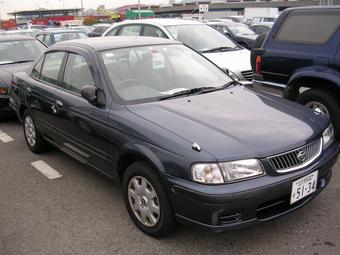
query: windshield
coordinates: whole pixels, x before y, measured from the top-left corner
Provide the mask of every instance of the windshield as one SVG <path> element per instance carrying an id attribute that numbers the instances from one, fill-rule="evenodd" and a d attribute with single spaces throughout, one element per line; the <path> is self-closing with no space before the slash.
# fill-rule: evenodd
<path id="1" fill-rule="evenodd" d="M 228 38 L 219 32 L 209 26 L 205 24 L 198 24 L 196 25 L 185 25 L 167 26 L 166 28 L 176 40 L 182 42 L 192 48 L 198 51 L 208 51 L 212 49 L 221 48 L 225 48 L 234 49 L 238 48 L 237 45 Z"/>
<path id="2" fill-rule="evenodd" d="M 232 26 L 228 26 L 229 30 L 233 33 L 231 34 L 238 35 L 252 35 L 256 34 L 252 30 L 245 26 L 235 25 L 237 26 L 233 25 L 230 25 Z"/>
<path id="3" fill-rule="evenodd" d="M 17 62 L 28 61 L 34 61 L 46 48 L 44 45 L 37 40 L 21 40 L 17 41 L 12 41 L 0 42 L 0 65 L 3 64 L 9 64 Z"/>
<path id="4" fill-rule="evenodd" d="M 148 46 L 109 50 L 101 52 L 101 57 L 116 94 L 126 103 L 134 103 L 159 100 L 160 98 L 174 94 L 183 91 L 197 88 L 208 87 L 221 87 L 232 80 L 229 76 L 206 59 L 200 55 L 183 45 L 158 45 L 154 46 Z"/>
<path id="5" fill-rule="evenodd" d="M 88 37 L 85 33 L 81 32 L 68 32 L 64 33 L 56 33 L 54 36 L 56 44 L 58 42 L 70 40 L 77 39 L 87 38 Z"/>

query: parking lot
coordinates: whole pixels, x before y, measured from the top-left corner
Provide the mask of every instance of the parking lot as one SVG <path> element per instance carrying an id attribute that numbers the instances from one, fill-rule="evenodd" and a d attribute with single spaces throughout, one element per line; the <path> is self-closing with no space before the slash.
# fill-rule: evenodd
<path id="1" fill-rule="evenodd" d="M 338 161 L 334 169 L 332 181 L 323 193 L 305 207 L 289 215 L 261 225 L 239 231 L 220 234 L 212 234 L 180 226 L 178 231 L 168 237 L 160 239 L 151 238 L 137 229 L 130 219 L 124 205 L 119 183 L 111 181 L 87 168 L 61 151 L 54 149 L 42 155 L 35 155 L 29 151 L 25 142 L 21 125 L 14 116 L 2 111 L 0 125 L 2 141 L 6 133 L 13 141 L 6 142 L 0 141 L 1 166 L 0 177 L 0 255 L 41 254 L 314 254 L 340 254 L 339 224 L 340 206 L 339 196 L 340 192 L 340 165 Z M 34 168 L 30 163 L 42 160 L 62 175 L 62 177 L 50 180 Z"/>

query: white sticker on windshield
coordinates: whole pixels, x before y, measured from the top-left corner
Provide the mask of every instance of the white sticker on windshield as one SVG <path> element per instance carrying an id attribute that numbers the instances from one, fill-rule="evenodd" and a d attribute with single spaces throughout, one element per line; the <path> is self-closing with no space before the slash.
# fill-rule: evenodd
<path id="1" fill-rule="evenodd" d="M 160 53 L 153 53 L 152 55 L 153 69 L 155 70 L 165 68 L 165 61 L 164 56 Z"/>
<path id="2" fill-rule="evenodd" d="M 106 53 L 105 56 L 106 57 L 110 58 L 114 56 L 114 54 L 112 53 Z"/>

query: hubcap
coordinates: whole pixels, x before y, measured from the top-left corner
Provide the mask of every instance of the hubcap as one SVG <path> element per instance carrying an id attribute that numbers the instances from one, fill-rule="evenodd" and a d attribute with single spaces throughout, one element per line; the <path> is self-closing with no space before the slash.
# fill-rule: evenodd
<path id="1" fill-rule="evenodd" d="M 155 190 L 151 184 L 144 177 L 140 176 L 134 176 L 130 181 L 128 187 L 128 197 L 131 209 L 139 221 L 146 226 L 151 227 L 156 225 L 160 218 L 160 206 L 158 197 Z"/>
<path id="2" fill-rule="evenodd" d="M 330 116 L 326 106 L 323 104 L 319 102 L 315 101 L 311 101 L 311 102 L 306 103 L 306 106 L 312 109 L 316 112 L 328 118 L 329 120 Z"/>
<path id="3" fill-rule="evenodd" d="M 25 132 L 26 139 L 28 143 L 31 147 L 35 147 L 34 146 L 36 142 L 36 132 L 34 124 L 32 118 L 30 116 L 26 116 L 24 123 L 25 131 Z"/>

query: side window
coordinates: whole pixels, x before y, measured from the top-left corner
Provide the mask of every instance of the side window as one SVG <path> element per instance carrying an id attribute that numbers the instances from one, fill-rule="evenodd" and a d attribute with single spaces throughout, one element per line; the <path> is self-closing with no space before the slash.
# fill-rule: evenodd
<path id="1" fill-rule="evenodd" d="M 145 25 L 144 27 L 143 36 L 155 37 L 166 38 L 168 37 L 158 28 L 154 26 Z"/>
<path id="2" fill-rule="evenodd" d="M 50 46 L 51 44 L 51 40 L 50 35 L 45 35 L 43 41 L 47 46 Z"/>
<path id="3" fill-rule="evenodd" d="M 41 58 L 37 63 L 33 69 L 31 74 L 32 76 L 33 77 L 37 79 L 41 78 L 40 77 L 40 74 L 42 65 L 44 58 L 45 57 L 41 57 Z"/>
<path id="4" fill-rule="evenodd" d="M 120 27 L 116 27 L 114 28 L 107 33 L 106 36 L 113 36 L 117 35 L 117 33 Z"/>
<path id="5" fill-rule="evenodd" d="M 95 85 L 89 66 L 84 57 L 81 56 L 76 54 L 70 53 L 68 59 L 66 66 L 65 71 L 63 82 L 63 87 L 67 90 L 80 94 L 80 92 L 83 86 L 88 85 Z"/>
<path id="6" fill-rule="evenodd" d="M 309 11 L 304 10 L 298 11 L 294 11 L 287 16 L 285 20 L 281 25 L 278 32 L 275 36 L 275 40 L 279 42 L 298 43 L 316 45 L 320 45 L 326 43 L 333 35 L 339 28 L 340 24 L 340 11 L 337 9 L 333 10 L 329 10 L 325 9 L 327 10 Z M 298 26 L 295 24 L 299 24 Z"/>
<path id="7" fill-rule="evenodd" d="M 58 81 L 58 77 L 61 66 L 65 53 L 63 52 L 53 52 L 46 54 L 45 60 L 41 71 L 40 79 L 54 85 L 57 85 Z"/>
<path id="8" fill-rule="evenodd" d="M 122 36 L 138 36 L 140 35 L 141 25 L 126 25 L 128 26 L 123 26 L 120 31 L 119 35 Z"/>

